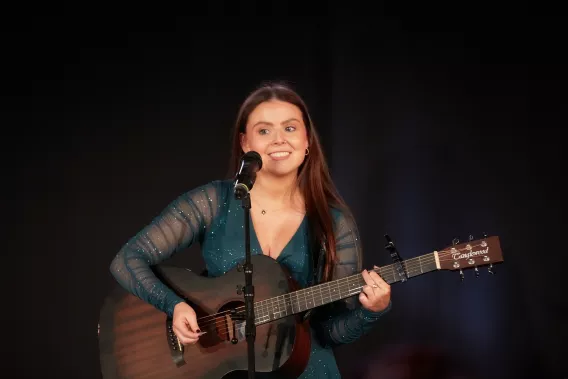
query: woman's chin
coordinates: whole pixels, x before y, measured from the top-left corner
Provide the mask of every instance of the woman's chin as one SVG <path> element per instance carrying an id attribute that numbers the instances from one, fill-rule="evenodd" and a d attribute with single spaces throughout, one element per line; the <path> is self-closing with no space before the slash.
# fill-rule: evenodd
<path id="1" fill-rule="evenodd" d="M 289 177 L 290 176 L 297 175 L 298 169 L 298 167 L 287 167 L 289 168 L 282 167 L 279 167 L 275 168 L 269 168 L 264 172 L 270 176 L 281 178 Z"/>

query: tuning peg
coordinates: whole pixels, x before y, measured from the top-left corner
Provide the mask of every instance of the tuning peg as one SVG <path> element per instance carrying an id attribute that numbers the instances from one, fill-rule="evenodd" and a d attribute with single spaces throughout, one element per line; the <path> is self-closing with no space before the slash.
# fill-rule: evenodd
<path id="1" fill-rule="evenodd" d="M 460 271 L 460 279 L 462 283 L 464 280 L 464 274 L 462 269 L 460 267 L 459 273 Z"/>
<path id="2" fill-rule="evenodd" d="M 452 244 L 454 245 L 457 245 L 459 243 L 459 239 L 460 238 L 456 237 L 452 240 Z"/>
<path id="3" fill-rule="evenodd" d="M 476 267 L 474 268 L 475 272 L 475 277 L 478 278 L 480 274 L 478 268 Z"/>
<path id="4" fill-rule="evenodd" d="M 487 238 L 488 236 L 484 231 L 482 234 L 483 238 Z"/>
<path id="5" fill-rule="evenodd" d="M 474 239 L 473 235 L 470 234 L 469 237 L 469 241 L 473 241 Z"/>
<path id="6" fill-rule="evenodd" d="M 488 272 L 493 275 L 496 273 L 493 271 L 493 266 L 491 263 L 488 268 Z"/>

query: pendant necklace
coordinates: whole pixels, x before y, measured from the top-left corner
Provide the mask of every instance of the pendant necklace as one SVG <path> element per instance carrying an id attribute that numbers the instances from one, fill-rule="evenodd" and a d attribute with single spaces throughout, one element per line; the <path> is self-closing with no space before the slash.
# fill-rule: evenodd
<path id="1" fill-rule="evenodd" d="M 261 214 L 264 215 L 267 213 L 266 209 L 265 209 L 261 207 Z M 273 213 L 286 208 L 287 207 L 283 207 L 272 211 Z M 257 203 L 259 202 L 257 202 L 253 200 L 253 201 L 259 205 L 259 206 L 261 205 Z"/>

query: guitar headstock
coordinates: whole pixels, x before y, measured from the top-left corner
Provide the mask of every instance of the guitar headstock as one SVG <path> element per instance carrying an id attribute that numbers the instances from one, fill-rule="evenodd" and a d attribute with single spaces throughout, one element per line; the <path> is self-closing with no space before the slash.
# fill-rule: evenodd
<path id="1" fill-rule="evenodd" d="M 447 247 L 440 251 L 437 250 L 440 267 L 440 269 L 454 271 L 459 269 L 463 281 L 463 270 L 473 268 L 476 272 L 477 277 L 479 274 L 477 267 L 485 266 L 489 266 L 489 271 L 492 275 L 493 264 L 503 262 L 502 252 L 498 235 L 474 240 L 470 237 L 469 241 L 462 243 L 457 243 L 455 240 L 453 245 Z"/>

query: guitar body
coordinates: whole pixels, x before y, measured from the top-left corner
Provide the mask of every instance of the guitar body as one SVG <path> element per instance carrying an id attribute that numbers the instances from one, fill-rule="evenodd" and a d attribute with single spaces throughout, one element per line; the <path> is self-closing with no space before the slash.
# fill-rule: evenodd
<path id="1" fill-rule="evenodd" d="M 198 275 L 187 269 L 157 265 L 155 272 L 159 278 L 192 306 L 196 312 L 200 330 L 205 333 L 195 345 L 179 346 L 170 328 L 171 322 L 164 313 L 118 286 L 107 298 L 101 310 L 99 339 L 101 368 L 104 379 L 135 379 L 247 378 L 248 363 L 247 344 L 244 334 L 244 323 L 233 331 L 232 322 L 227 311 L 244 306 L 243 295 L 237 293 L 237 285 L 245 285 L 244 273 L 235 269 L 218 278 L 210 278 Z M 298 377 L 306 367 L 309 357 L 311 345 L 308 322 L 299 315 L 292 315 L 256 326 L 255 343 L 255 378 L 287 378 Z M 263 255 L 251 256 L 256 302 L 285 294 L 298 289 L 296 284 L 284 267 L 271 258 Z M 238 339 L 237 343 L 230 342 L 233 337 Z"/>

